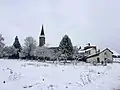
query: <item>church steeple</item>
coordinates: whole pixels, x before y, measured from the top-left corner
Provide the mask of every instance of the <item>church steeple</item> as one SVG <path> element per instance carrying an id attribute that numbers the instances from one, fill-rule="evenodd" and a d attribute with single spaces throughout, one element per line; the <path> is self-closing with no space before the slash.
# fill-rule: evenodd
<path id="1" fill-rule="evenodd" d="M 44 46 L 45 42 L 45 37 L 43 25 L 42 26 L 42 27 L 39 39 L 39 45 L 40 47 Z"/>
<path id="2" fill-rule="evenodd" d="M 40 33 L 41 36 L 46 35 L 44 33 L 44 29 L 42 24 L 41 35 Z"/>

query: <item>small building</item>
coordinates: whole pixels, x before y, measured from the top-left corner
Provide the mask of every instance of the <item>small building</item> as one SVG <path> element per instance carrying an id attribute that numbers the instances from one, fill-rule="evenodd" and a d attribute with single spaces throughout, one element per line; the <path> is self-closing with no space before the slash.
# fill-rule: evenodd
<path id="1" fill-rule="evenodd" d="M 87 62 L 91 62 L 89 63 L 93 62 L 102 63 L 106 62 L 110 63 L 113 62 L 113 56 L 112 58 L 113 52 L 112 51 L 107 48 L 105 49 L 100 52 L 100 51 L 93 55 L 91 55 L 87 56 Z"/>
<path id="2" fill-rule="evenodd" d="M 97 47 L 95 46 L 85 46 L 87 47 L 83 47 L 85 48 L 83 49 L 85 53 L 85 56 L 89 56 L 93 55 L 97 53 Z"/>
<path id="3" fill-rule="evenodd" d="M 100 51 L 101 50 L 96 48 L 98 47 L 94 45 L 90 45 L 90 43 L 88 43 L 88 45 L 84 47 L 84 48 L 79 51 L 80 54 L 83 54 L 86 59 L 86 62 L 93 63 L 93 62 L 100 63 L 109 62 L 113 62 L 113 52 L 109 49 L 107 48 Z"/>
<path id="4" fill-rule="evenodd" d="M 82 49 L 78 51 L 79 53 L 87 57 L 93 55 L 97 53 L 97 47 L 96 46 L 92 46 L 89 44 Z"/>

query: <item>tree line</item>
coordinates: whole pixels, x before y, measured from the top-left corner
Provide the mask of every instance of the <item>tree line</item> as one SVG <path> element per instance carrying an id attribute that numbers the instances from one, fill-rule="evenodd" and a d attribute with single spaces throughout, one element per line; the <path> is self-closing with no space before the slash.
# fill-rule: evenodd
<path id="1" fill-rule="evenodd" d="M 78 60 L 82 58 L 82 59 L 84 58 L 82 54 L 81 56 L 78 52 L 81 48 L 76 46 L 73 46 L 71 40 L 68 36 L 69 35 L 65 35 L 62 39 L 59 45 L 59 46 L 54 49 L 52 49 L 46 46 L 42 46 L 42 47 L 37 46 L 37 43 L 35 39 L 31 36 L 25 38 L 24 41 L 24 45 L 23 43 L 22 47 L 20 43 L 17 35 L 15 38 L 15 40 L 12 46 L 7 46 L 3 43 L 4 39 L 2 36 L 2 34 L 0 34 L 0 56 L 1 58 L 16 59 L 26 59 L 31 60 L 29 59 L 34 60 L 72 60 L 76 59 Z"/>

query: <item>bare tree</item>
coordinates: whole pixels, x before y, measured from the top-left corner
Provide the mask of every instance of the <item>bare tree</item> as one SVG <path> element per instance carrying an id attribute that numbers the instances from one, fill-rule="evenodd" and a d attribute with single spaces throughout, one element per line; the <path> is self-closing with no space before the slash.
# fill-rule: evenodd
<path id="1" fill-rule="evenodd" d="M 22 52 L 24 55 L 25 56 L 29 59 L 32 58 L 30 57 L 34 55 L 34 51 L 36 48 L 36 40 L 34 40 L 34 38 L 30 36 L 29 37 L 25 37 L 27 38 L 23 41 L 25 41 L 24 44 Z"/>

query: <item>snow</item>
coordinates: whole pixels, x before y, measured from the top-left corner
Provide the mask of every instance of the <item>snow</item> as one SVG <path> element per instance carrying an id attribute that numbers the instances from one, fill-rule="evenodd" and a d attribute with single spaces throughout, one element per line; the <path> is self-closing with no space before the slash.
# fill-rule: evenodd
<path id="1" fill-rule="evenodd" d="M 119 71 L 120 66 L 119 63 L 108 64 L 107 66 L 93 66 L 90 64 L 81 62 L 76 65 L 70 64 L 71 63 L 64 65 L 59 64 L 55 64 L 48 62 L 43 62 L 31 61 L 9 60 L 5 59 L 0 59 L 0 90 L 116 90 L 120 88 L 119 84 L 120 82 L 120 69 Z"/>
<path id="2" fill-rule="evenodd" d="M 110 50 L 113 52 L 113 55 L 119 56 L 120 54 L 114 50 Z"/>

